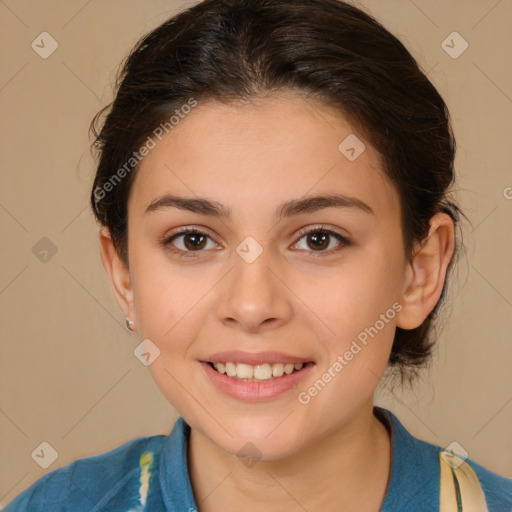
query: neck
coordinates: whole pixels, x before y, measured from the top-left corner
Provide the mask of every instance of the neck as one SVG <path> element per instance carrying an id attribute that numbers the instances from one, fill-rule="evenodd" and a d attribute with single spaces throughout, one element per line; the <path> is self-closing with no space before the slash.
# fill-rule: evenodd
<path id="1" fill-rule="evenodd" d="M 237 457 L 222 450 L 193 428 L 189 438 L 188 455 L 189 473 L 195 498 L 200 512 L 214 512 L 222 510 L 243 510 L 248 512 L 264 510 L 282 510 L 288 506 L 289 510 L 328 511 L 351 510 L 379 511 L 385 496 L 390 472 L 391 446 L 389 435 L 386 428 L 373 414 L 373 401 L 368 401 L 349 422 L 319 441 L 284 459 L 268 461 L 261 460 L 251 467 L 244 466 Z"/>

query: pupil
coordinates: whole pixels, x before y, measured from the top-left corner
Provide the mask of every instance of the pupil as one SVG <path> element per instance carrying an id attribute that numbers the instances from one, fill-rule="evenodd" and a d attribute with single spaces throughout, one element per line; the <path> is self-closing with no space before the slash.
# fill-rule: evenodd
<path id="1" fill-rule="evenodd" d="M 315 246 L 310 246 L 311 248 L 316 249 L 320 248 L 320 249 L 324 248 L 328 246 L 328 242 L 324 243 L 328 240 L 329 236 L 327 233 L 316 232 L 318 233 L 312 233 L 309 237 L 309 239 L 314 241 Z M 317 243 L 320 242 L 320 244 Z"/>
<path id="2" fill-rule="evenodd" d="M 194 234 L 189 234 L 185 235 L 184 239 L 184 243 L 188 250 L 189 249 L 194 250 L 201 249 L 203 248 L 205 244 L 206 238 L 205 236 L 201 234 L 196 233 Z M 188 242 L 192 242 L 191 244 Z"/>

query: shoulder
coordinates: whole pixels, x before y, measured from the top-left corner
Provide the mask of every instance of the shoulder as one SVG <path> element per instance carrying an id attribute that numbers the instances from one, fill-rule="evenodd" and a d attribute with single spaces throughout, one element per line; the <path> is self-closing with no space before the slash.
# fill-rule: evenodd
<path id="1" fill-rule="evenodd" d="M 377 413 L 383 414 L 388 421 L 391 427 L 393 443 L 393 456 L 402 468 L 406 468 L 407 472 L 416 474 L 418 480 L 422 480 L 422 487 L 425 491 L 425 496 L 429 495 L 431 499 L 439 499 L 439 454 L 444 451 L 443 447 L 418 439 L 409 433 L 394 414 L 387 410 L 377 407 Z M 473 469 L 478 479 L 486 500 L 489 512 L 512 512 L 512 479 L 508 479 L 487 469 L 469 458 L 464 461 Z M 403 476 L 398 480 L 409 483 L 413 480 L 408 476 Z M 437 501 L 433 509 L 439 505 Z"/>
<path id="2" fill-rule="evenodd" d="M 486 500 L 489 512 L 512 512 L 512 479 L 508 479 L 498 474 L 487 469 L 470 458 L 466 458 L 463 454 L 459 454 L 475 473 L 478 479 Z M 436 464 L 439 464 L 439 455 L 446 450 L 443 447 L 414 438 L 421 450 L 434 456 L 436 460 Z"/>
<path id="3" fill-rule="evenodd" d="M 167 436 L 157 435 L 136 438 L 104 453 L 79 459 L 63 467 L 53 470 L 40 478 L 8 504 L 4 511 L 9 512 L 20 511 L 37 512 L 50 509 L 54 512 L 62 510 L 90 510 L 112 499 L 117 494 L 132 480 L 139 482 L 141 471 L 149 466 L 157 466 L 160 452 Z"/>
<path id="4" fill-rule="evenodd" d="M 481 465 L 470 459 L 465 460 L 477 475 L 488 504 L 489 512 L 512 512 L 512 479 L 506 478 L 487 469 Z"/>

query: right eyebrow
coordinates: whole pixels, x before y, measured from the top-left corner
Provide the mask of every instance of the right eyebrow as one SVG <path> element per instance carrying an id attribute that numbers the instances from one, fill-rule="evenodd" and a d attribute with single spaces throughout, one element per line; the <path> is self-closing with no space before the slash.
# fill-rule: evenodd
<path id="1" fill-rule="evenodd" d="M 176 196 L 169 194 L 165 194 L 154 201 L 146 208 L 145 213 L 153 212 L 160 209 L 172 207 L 193 212 L 195 213 L 219 217 L 224 218 L 229 220 L 231 217 L 231 212 L 218 202 L 203 198 L 189 198 Z"/>

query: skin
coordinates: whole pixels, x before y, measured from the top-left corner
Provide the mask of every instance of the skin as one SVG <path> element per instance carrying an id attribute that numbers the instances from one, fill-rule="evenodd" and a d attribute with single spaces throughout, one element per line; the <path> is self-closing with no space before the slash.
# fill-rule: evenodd
<path id="1" fill-rule="evenodd" d="M 390 466 L 390 438 L 384 426 L 373 414 L 373 394 L 386 366 L 396 326 L 409 329 L 419 326 L 437 303 L 454 247 L 453 221 L 445 213 L 433 216 L 428 239 L 416 245 L 412 259 L 405 258 L 397 191 L 384 174 L 377 152 L 335 109 L 290 92 L 239 104 L 200 103 L 147 155 L 139 167 L 128 202 L 129 269 L 118 256 L 106 227 L 100 230 L 101 256 L 120 306 L 143 340 L 148 338 L 160 349 L 160 356 L 148 367 L 159 389 L 192 428 L 189 445 L 189 474 L 200 511 L 243 510 L 379 510 L 385 496 Z M 263 351 L 275 350 L 314 361 L 315 367 L 297 388 L 265 402 L 249 402 L 225 396 L 211 384 L 199 362 L 215 352 L 226 350 Z M 297 401 L 297 394 L 310 388 L 365 328 L 372 326 L 396 302 L 402 309 L 306 406 Z M 351 207 L 323 209 L 275 221 L 273 212 L 282 201 L 337 192 L 364 201 L 374 213 Z M 223 219 L 170 207 L 144 213 L 149 204 L 165 193 L 186 197 L 207 197 L 231 209 L 231 219 Z M 188 226 L 199 228 L 210 236 L 202 252 L 192 251 L 182 235 L 173 241 L 175 247 L 197 257 L 181 257 L 158 242 Z M 351 244 L 343 247 L 334 236 L 320 249 L 298 230 L 319 225 L 345 236 Z M 337 148 L 349 134 L 356 134 L 367 148 L 355 161 L 349 161 Z M 261 255 L 250 265 L 236 253 L 236 247 L 249 235 L 264 249 Z M 250 468 L 235 455 L 248 441 L 257 447 L 261 458 Z"/>

